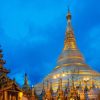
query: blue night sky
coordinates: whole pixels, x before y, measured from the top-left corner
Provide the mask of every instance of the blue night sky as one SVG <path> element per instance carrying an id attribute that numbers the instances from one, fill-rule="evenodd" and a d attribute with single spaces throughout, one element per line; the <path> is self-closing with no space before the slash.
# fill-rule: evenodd
<path id="1" fill-rule="evenodd" d="M 23 84 L 24 73 L 26 72 L 28 75 L 29 82 L 31 85 L 39 82 L 48 74 L 52 71 L 56 64 L 57 59 L 62 50 L 63 46 L 66 27 L 66 20 L 67 8 L 69 4 L 71 4 L 70 11 L 71 9 L 72 17 L 72 23 L 76 38 L 78 47 L 84 56 L 87 64 L 89 64 L 92 68 L 93 69 L 99 72 L 100 72 L 100 19 L 100 1 L 98 0 L 0 0 L 0 43 L 2 46 L 4 57 L 6 61 L 5 67 L 11 71 L 9 75 L 9 77 L 13 79 L 15 77 L 17 82 L 21 85 Z"/>

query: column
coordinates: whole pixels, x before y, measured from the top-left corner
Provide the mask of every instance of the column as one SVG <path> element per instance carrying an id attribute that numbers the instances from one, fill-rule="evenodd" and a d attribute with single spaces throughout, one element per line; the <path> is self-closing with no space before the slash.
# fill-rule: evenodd
<path id="1" fill-rule="evenodd" d="M 12 96 L 12 100 L 16 100 L 16 96 L 14 96 L 16 95 Z"/>
<path id="2" fill-rule="evenodd" d="M 9 96 L 9 100 L 11 100 L 11 93 Z"/>
<path id="3" fill-rule="evenodd" d="M 3 93 L 1 93 L 0 96 L 0 100 L 3 100 Z"/>
<path id="4" fill-rule="evenodd" d="M 8 100 L 8 98 L 7 91 L 4 91 L 4 100 Z"/>

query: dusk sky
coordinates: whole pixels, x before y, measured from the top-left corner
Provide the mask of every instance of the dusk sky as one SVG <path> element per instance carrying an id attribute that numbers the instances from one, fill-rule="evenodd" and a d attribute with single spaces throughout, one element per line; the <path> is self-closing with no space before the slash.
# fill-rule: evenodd
<path id="1" fill-rule="evenodd" d="M 56 65 L 56 62 L 61 52 L 64 45 L 64 39 L 67 23 L 66 19 L 67 9 L 68 5 L 70 5 L 70 9 L 72 16 L 72 23 L 78 47 L 82 53 L 84 57 L 87 64 L 93 69 L 99 72 L 100 72 L 100 0 L 0 0 L 0 43 L 2 46 L 4 57 L 6 61 L 5 68 L 9 69 L 10 71 L 9 77 L 13 79 L 15 77 L 17 82 L 21 85 L 23 84 L 24 80 L 24 73 L 27 73 L 30 85 L 35 84 L 42 81 L 44 77 L 50 73 Z"/>

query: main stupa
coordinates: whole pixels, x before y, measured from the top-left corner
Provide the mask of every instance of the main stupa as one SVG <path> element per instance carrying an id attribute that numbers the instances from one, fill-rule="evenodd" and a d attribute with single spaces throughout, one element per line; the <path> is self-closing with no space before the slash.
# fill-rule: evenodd
<path id="1" fill-rule="evenodd" d="M 47 87 L 48 83 L 49 80 L 49 83 L 52 83 L 52 87 L 54 91 L 57 91 L 59 84 L 58 86 L 59 80 L 60 79 L 62 79 L 62 88 L 64 89 L 69 82 L 70 84 L 68 85 L 72 86 L 74 81 L 74 86 L 76 87 L 80 85 L 80 83 L 83 88 L 85 87 L 85 83 L 87 83 L 88 88 L 90 88 L 94 85 L 92 84 L 96 85 L 94 86 L 100 88 L 100 73 L 97 72 L 91 69 L 91 67 L 86 64 L 84 60 L 84 58 L 81 53 L 77 46 L 76 41 L 74 34 L 74 32 L 71 24 L 71 20 L 72 16 L 71 15 L 70 10 L 68 10 L 68 13 L 66 17 L 67 19 L 67 26 L 65 38 L 64 45 L 64 47 L 61 53 L 57 62 L 57 65 L 53 70 L 48 76 L 44 78 L 43 83 L 43 84 L 41 83 L 36 85 L 35 87 L 37 91 L 38 92 L 42 90 L 42 87 L 45 87 L 45 90 L 48 86 Z"/>

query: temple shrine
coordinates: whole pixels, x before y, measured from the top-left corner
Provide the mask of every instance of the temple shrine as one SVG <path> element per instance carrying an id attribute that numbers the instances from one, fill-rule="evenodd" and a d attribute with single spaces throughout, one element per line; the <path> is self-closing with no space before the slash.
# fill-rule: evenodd
<path id="1" fill-rule="evenodd" d="M 10 79 L 7 75 L 9 72 L 10 71 L 5 68 L 4 68 L 3 64 L 4 66 L 5 62 L 2 58 L 3 56 L 1 48 L 0 50 L 0 100 L 21 100 L 22 92 L 22 91 L 18 85 L 16 84 L 15 79 L 13 80 Z"/>

